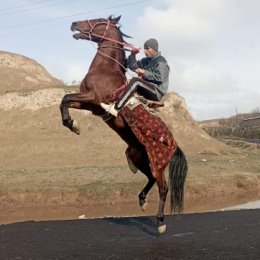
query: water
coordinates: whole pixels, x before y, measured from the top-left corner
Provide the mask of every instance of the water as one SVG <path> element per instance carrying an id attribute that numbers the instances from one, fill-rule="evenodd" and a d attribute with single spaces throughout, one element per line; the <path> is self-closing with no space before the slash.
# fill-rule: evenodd
<path id="1" fill-rule="evenodd" d="M 233 210 L 248 209 L 259 209 L 260 207 L 260 200 L 257 200 L 257 201 L 245 203 L 245 204 L 236 205 L 231 207 L 225 208 L 223 209 L 226 210 Z"/>
<path id="2" fill-rule="evenodd" d="M 246 142 L 257 144 L 260 144 L 260 139 L 245 139 Z"/>
<path id="3" fill-rule="evenodd" d="M 16 222 L 34 220 L 61 220 L 78 219 L 81 215 L 85 218 L 101 218 L 109 216 L 123 217 L 124 216 L 140 216 L 155 215 L 158 207 L 158 202 L 152 202 L 148 202 L 148 209 L 144 212 L 141 211 L 138 203 L 131 203 L 123 204 L 91 206 L 78 207 L 48 207 L 26 208 L 18 208 L 11 210 L 0 210 L 0 224 L 14 223 Z M 214 200 L 204 201 L 201 199 L 196 202 L 194 201 L 186 203 L 184 213 L 194 213 L 214 211 L 225 210 L 255 209 L 260 208 L 260 200 L 239 204 L 239 200 L 231 200 L 227 201 L 217 198 Z M 165 210 L 165 214 L 169 214 L 169 206 L 168 204 Z M 249 201 L 248 199 L 243 201 Z"/>

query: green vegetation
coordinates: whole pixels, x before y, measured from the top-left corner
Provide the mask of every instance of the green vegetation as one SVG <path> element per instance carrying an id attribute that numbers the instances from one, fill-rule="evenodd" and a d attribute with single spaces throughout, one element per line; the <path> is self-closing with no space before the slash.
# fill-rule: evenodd
<path id="1" fill-rule="evenodd" d="M 210 135 L 214 137 L 234 137 L 248 139 L 260 139 L 260 127 L 249 127 L 245 128 L 239 127 L 211 127 L 203 129 Z"/>
<path id="2" fill-rule="evenodd" d="M 247 119 L 256 117 L 260 117 L 260 113 L 258 108 L 252 111 L 252 113 L 240 114 L 224 119 L 219 119 L 218 122 L 218 126 L 216 126 L 204 125 L 203 128 L 208 134 L 214 137 L 228 137 L 234 138 L 255 139 L 260 139 L 260 126 L 243 127 L 239 126 L 242 121 Z"/>

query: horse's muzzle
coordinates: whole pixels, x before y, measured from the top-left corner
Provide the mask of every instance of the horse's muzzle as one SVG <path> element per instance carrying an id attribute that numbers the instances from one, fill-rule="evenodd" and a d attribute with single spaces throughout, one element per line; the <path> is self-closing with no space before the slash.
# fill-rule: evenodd
<path id="1" fill-rule="evenodd" d="M 77 22 L 73 22 L 70 28 L 72 32 L 73 31 L 76 31 L 78 29 L 74 28 L 77 26 Z"/>

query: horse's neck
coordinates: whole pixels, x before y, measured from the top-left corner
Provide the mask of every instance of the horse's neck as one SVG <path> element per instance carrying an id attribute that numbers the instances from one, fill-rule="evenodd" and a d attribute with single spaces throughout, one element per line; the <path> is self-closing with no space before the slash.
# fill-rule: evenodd
<path id="1" fill-rule="evenodd" d="M 107 33 L 106 37 L 115 40 L 115 42 L 107 40 L 98 43 L 98 50 L 96 55 L 94 59 L 93 65 L 94 67 L 97 63 L 98 65 L 99 66 L 105 66 L 110 67 L 117 71 L 122 73 L 125 72 L 124 66 L 125 52 L 122 45 L 118 44 L 118 42 L 123 42 L 122 37 L 121 39 L 120 33 L 117 27 L 111 27 L 112 29 L 107 31 Z M 110 72 L 106 67 L 106 73 Z M 111 73 L 113 73 L 112 69 Z"/>
<path id="2" fill-rule="evenodd" d="M 103 59 L 108 60 L 106 61 L 111 62 L 111 65 L 114 66 L 118 65 L 119 67 L 123 68 L 124 64 L 124 60 L 125 56 L 123 48 L 117 44 L 113 43 L 106 42 L 99 45 L 97 55 L 95 56 L 99 55 L 103 56 Z"/>
<path id="3" fill-rule="evenodd" d="M 100 44 L 98 48 L 97 52 L 91 64 L 89 69 L 90 71 L 94 71 L 96 70 L 100 72 L 101 70 L 104 71 L 106 76 L 110 74 L 113 74 L 113 76 L 117 73 L 125 78 L 125 70 L 124 63 L 125 55 L 124 51 L 122 47 L 117 45 L 118 44 L 103 42 L 105 43 Z"/>
<path id="4" fill-rule="evenodd" d="M 124 50 L 117 49 L 110 47 L 112 48 L 100 48 L 96 54 L 89 68 L 89 70 L 81 85 L 81 89 L 83 92 L 93 90 L 100 98 L 108 96 L 114 91 L 119 88 L 124 84 L 126 80 L 125 71 L 123 67 L 124 57 Z"/>
<path id="5" fill-rule="evenodd" d="M 84 80 L 82 89 L 91 89 L 102 99 L 109 95 L 124 84 L 126 80 L 124 64 L 125 54 L 124 50 L 122 46 L 116 43 L 109 41 L 103 41 L 98 44 L 98 50 L 90 66 L 89 71 Z M 109 31 L 106 37 L 122 42 L 119 33 L 115 27 L 115 30 Z"/>

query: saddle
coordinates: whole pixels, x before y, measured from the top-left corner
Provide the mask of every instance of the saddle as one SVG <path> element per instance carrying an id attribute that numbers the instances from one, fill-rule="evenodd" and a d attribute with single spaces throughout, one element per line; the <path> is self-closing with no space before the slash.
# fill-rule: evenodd
<path id="1" fill-rule="evenodd" d="M 141 96 L 135 93 L 118 112 L 119 117 L 116 117 L 117 125 L 125 125 L 121 120 L 125 122 L 131 129 L 140 143 L 144 145 L 150 162 L 150 166 L 153 174 L 156 174 L 159 170 L 164 170 L 171 159 L 177 148 L 177 145 L 170 131 L 166 125 L 157 114 L 157 110 L 156 109 L 164 106 L 164 103 L 160 102 L 154 101 L 149 100 Z M 122 87 L 113 94 L 109 101 L 113 102 L 118 99 L 120 94 L 123 90 L 125 86 L 124 84 Z M 135 173 L 137 168 L 130 165 L 130 167 Z M 106 106 L 110 109 L 108 105 L 102 104 L 102 107 Z"/>
<path id="2" fill-rule="evenodd" d="M 149 108 L 155 108 L 153 109 L 159 108 L 164 106 L 164 103 L 159 101 L 155 101 L 149 100 L 143 97 L 144 96 L 137 95 L 134 97 L 138 99 L 138 100 Z"/>
<path id="3" fill-rule="evenodd" d="M 133 95 L 136 100 L 132 99 L 131 103 L 137 103 L 137 99 L 138 100 L 142 103 L 149 108 L 154 108 L 154 109 L 165 106 L 164 105 L 164 103 L 157 101 L 155 101 L 149 100 L 142 96 L 137 94 L 138 93 L 134 93 L 134 95 Z M 120 95 L 125 89 L 128 83 L 127 80 L 121 87 L 114 92 L 110 96 L 106 97 L 107 102 L 109 103 L 113 103 L 117 100 L 118 100 Z M 125 104 L 127 105 L 129 102 L 129 101 Z"/>
<path id="4" fill-rule="evenodd" d="M 133 110 L 136 106 L 141 105 L 149 112 L 153 114 L 154 114 L 157 112 L 156 109 L 164 106 L 164 103 L 159 101 L 157 101 L 149 100 L 142 96 L 136 93 L 126 102 L 125 106 L 128 106 L 129 108 L 129 109 Z"/>
<path id="5" fill-rule="evenodd" d="M 156 115 L 156 108 L 162 107 L 164 104 L 160 102 L 152 101 L 146 99 L 135 94 L 126 104 L 119 112 L 119 114 L 129 126 L 139 141 L 141 143 L 145 146 L 148 156 L 150 162 L 150 166 L 154 174 L 160 170 L 165 168 L 169 162 L 178 147 L 175 141 L 171 132 L 166 125 L 159 116 Z"/>

